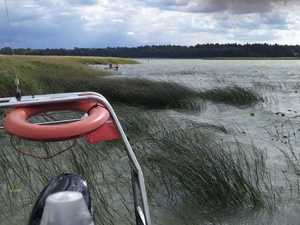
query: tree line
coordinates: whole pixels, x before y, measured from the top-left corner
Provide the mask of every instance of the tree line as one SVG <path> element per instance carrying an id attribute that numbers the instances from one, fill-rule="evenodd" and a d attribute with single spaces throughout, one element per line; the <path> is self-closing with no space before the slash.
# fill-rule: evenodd
<path id="1" fill-rule="evenodd" d="M 21 48 L 13 49 L 9 47 L 0 48 L 0 54 L 4 54 L 9 55 L 13 54 L 20 55 L 47 55 L 70 56 L 102 56 L 119 57 L 142 58 L 203 58 L 226 57 L 300 57 L 300 45 L 289 45 L 267 44 L 198 44 L 193 46 L 163 45 L 149 45 L 137 47 L 118 47 L 110 48 L 112 47 L 102 48 L 82 48 L 64 49 L 66 48 L 53 49 L 49 48 L 41 49 Z"/>

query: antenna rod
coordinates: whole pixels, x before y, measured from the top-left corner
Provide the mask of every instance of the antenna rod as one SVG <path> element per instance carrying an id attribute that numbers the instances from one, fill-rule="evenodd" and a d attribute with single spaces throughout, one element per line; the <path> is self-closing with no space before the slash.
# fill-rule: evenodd
<path id="1" fill-rule="evenodd" d="M 19 102 L 21 100 L 22 96 L 22 92 L 20 88 L 20 82 L 18 76 L 17 78 L 17 74 L 15 79 L 16 91 L 16 98 Z"/>

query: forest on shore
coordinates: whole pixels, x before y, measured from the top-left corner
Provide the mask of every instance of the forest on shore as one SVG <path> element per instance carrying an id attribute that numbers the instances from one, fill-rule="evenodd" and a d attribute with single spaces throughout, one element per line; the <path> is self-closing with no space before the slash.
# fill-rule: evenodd
<path id="1" fill-rule="evenodd" d="M 193 46 L 162 45 L 149 45 L 137 47 L 123 47 L 91 48 L 78 48 L 76 47 L 72 49 L 60 48 L 51 49 L 51 48 L 40 49 L 22 48 L 18 48 L 14 49 L 10 47 L 5 47 L 0 49 L 0 54 L 9 55 L 15 54 L 18 55 L 46 55 L 69 56 L 94 56 L 117 57 L 144 58 L 200 58 L 241 57 L 265 57 L 269 58 L 282 57 L 300 57 L 300 45 L 289 45 L 267 44 L 243 44 L 245 45 L 237 44 L 198 44 Z"/>

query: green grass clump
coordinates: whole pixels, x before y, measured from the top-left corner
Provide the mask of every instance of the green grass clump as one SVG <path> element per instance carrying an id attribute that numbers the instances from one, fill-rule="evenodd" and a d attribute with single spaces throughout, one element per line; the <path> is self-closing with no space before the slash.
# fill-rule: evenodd
<path id="1" fill-rule="evenodd" d="M 265 192 L 269 187 L 266 181 L 269 179 L 269 173 L 266 167 L 265 162 L 264 153 L 255 148 L 248 148 L 237 143 L 233 145 L 227 145 L 224 143 L 218 143 L 212 135 L 206 132 L 204 133 L 198 129 L 180 129 L 166 131 L 147 135 L 152 138 L 142 145 L 136 145 L 142 155 L 142 159 L 145 170 L 152 174 L 157 179 L 161 179 L 157 189 L 165 188 L 165 191 L 171 200 L 177 202 L 192 202 L 199 207 L 199 213 L 224 212 L 243 208 L 251 209 L 269 206 L 269 202 L 266 199 Z"/>
<path id="2" fill-rule="evenodd" d="M 110 79 L 104 77 L 110 73 L 106 71 L 96 70 L 75 61 L 83 59 L 76 57 L 63 57 L 20 57 L 14 56 L 12 57 L 0 57 L 0 96 L 9 96 L 15 94 L 14 81 L 16 74 L 21 82 L 21 88 L 24 95 L 52 93 L 84 91 L 95 91 L 101 93 L 112 102 L 121 102 L 129 105 L 160 109 L 163 108 L 196 108 L 196 104 L 193 105 L 190 101 L 192 97 L 196 96 L 196 92 L 190 89 L 177 84 L 165 82 L 151 81 L 143 79 L 126 79 L 122 78 Z M 107 58 L 108 61 L 113 59 Z M 88 63 L 96 63 L 90 61 Z M 107 61 L 100 61 L 103 63 Z"/>
<path id="3" fill-rule="evenodd" d="M 91 78 L 110 74 L 111 73 L 99 70 L 94 70 L 83 64 L 71 60 L 66 57 L 43 57 L 9 56 L 0 56 L 0 96 L 6 96 L 13 95 L 15 92 L 14 80 L 16 76 L 20 79 L 21 87 L 24 95 L 29 95 L 49 92 L 53 87 L 43 84 L 38 80 L 48 77 L 52 77 L 58 84 L 63 85 L 61 82 L 67 82 L 64 84 L 68 84 L 67 80 L 71 82 L 72 79 L 78 80 L 79 78 L 83 83 L 86 78 Z"/>
<path id="4" fill-rule="evenodd" d="M 200 92 L 199 95 L 202 98 L 213 102 L 222 103 L 235 106 L 241 106 L 250 105 L 256 103 L 262 99 L 258 94 L 253 91 L 248 89 L 235 86 L 233 87 L 217 88 L 210 90 Z"/>
<path id="5" fill-rule="evenodd" d="M 193 102 L 192 98 L 196 96 L 196 92 L 190 89 L 174 83 L 153 81 L 142 79 L 128 79 L 124 78 L 110 79 L 105 79 L 102 77 L 85 77 L 83 82 L 82 77 L 74 77 L 70 78 L 57 76 L 44 76 L 46 75 L 35 78 L 43 89 L 48 89 L 47 93 L 71 92 L 78 91 L 93 91 L 103 94 L 111 103 L 121 103 L 133 106 L 141 106 L 146 108 L 155 109 L 178 108 L 186 108 L 190 109 L 199 108 L 201 107 L 191 103 Z"/>
<path id="6" fill-rule="evenodd" d="M 66 62 L 86 64 L 100 65 L 113 64 L 137 64 L 138 62 L 134 60 L 125 58 L 111 57 L 102 57 L 82 56 L 20 56 L 16 56 L 0 55 L 0 60 L 7 59 L 15 60 L 28 61 L 42 61 L 46 62 L 50 61 L 55 62 L 62 63 Z"/>
<path id="7" fill-rule="evenodd" d="M 168 197 L 170 203 L 177 205 L 192 204 L 198 209 L 196 213 L 205 215 L 217 213 L 232 212 L 244 209 L 253 209 L 270 208 L 274 207 L 275 203 L 273 196 L 277 196 L 276 192 L 272 187 L 269 170 L 266 165 L 265 153 L 254 146 L 244 145 L 237 142 L 227 143 L 219 140 L 217 134 L 226 135 L 226 130 L 205 124 L 201 124 L 190 121 L 178 121 L 167 116 L 160 116 L 155 111 L 136 114 L 133 118 L 123 118 L 126 114 L 126 110 L 120 113 L 122 122 L 125 126 L 131 141 L 134 145 L 133 147 L 142 163 L 143 168 L 149 188 L 150 196 L 160 195 Z M 159 199 L 155 200 L 159 202 L 163 200 Z"/>
<path id="8" fill-rule="evenodd" d="M 153 81 L 142 79 L 123 79 L 119 79 L 105 80 L 101 80 L 97 86 L 97 90 L 105 96 L 111 101 L 123 103 L 128 105 L 137 106 L 143 106 L 147 108 L 157 109 L 176 108 L 194 108 L 192 104 L 193 100 L 192 98 L 196 96 L 196 92 L 190 89 L 174 83 L 167 82 Z"/>
<path id="9" fill-rule="evenodd" d="M 125 58 L 111 57 L 83 57 L 69 56 L 65 56 L 66 59 L 75 62 L 77 62 L 85 64 L 99 65 L 114 64 L 138 64 L 138 62 L 134 60 Z"/>

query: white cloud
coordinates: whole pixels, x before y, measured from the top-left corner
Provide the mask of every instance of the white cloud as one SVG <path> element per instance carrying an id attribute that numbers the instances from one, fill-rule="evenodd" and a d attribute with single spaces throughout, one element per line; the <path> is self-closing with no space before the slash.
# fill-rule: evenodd
<path id="1" fill-rule="evenodd" d="M 47 47 L 95 47 L 118 46 L 129 46 L 149 44 L 170 44 L 191 45 L 199 43 L 216 42 L 243 42 L 260 42 L 299 43 L 300 37 L 300 17 L 298 13 L 299 7 L 294 0 L 290 0 L 285 4 L 279 0 L 252 0 L 253 5 L 249 7 L 249 1 L 243 0 L 212 0 L 208 1 L 200 0 L 148 0 L 87 0 L 24 0 L 21 5 L 19 0 L 10 0 L 8 3 L 11 25 L 10 29 L 7 25 L 4 11 L 0 15 L 0 46 L 10 44 L 19 47 L 36 47 L 40 48 Z"/>

